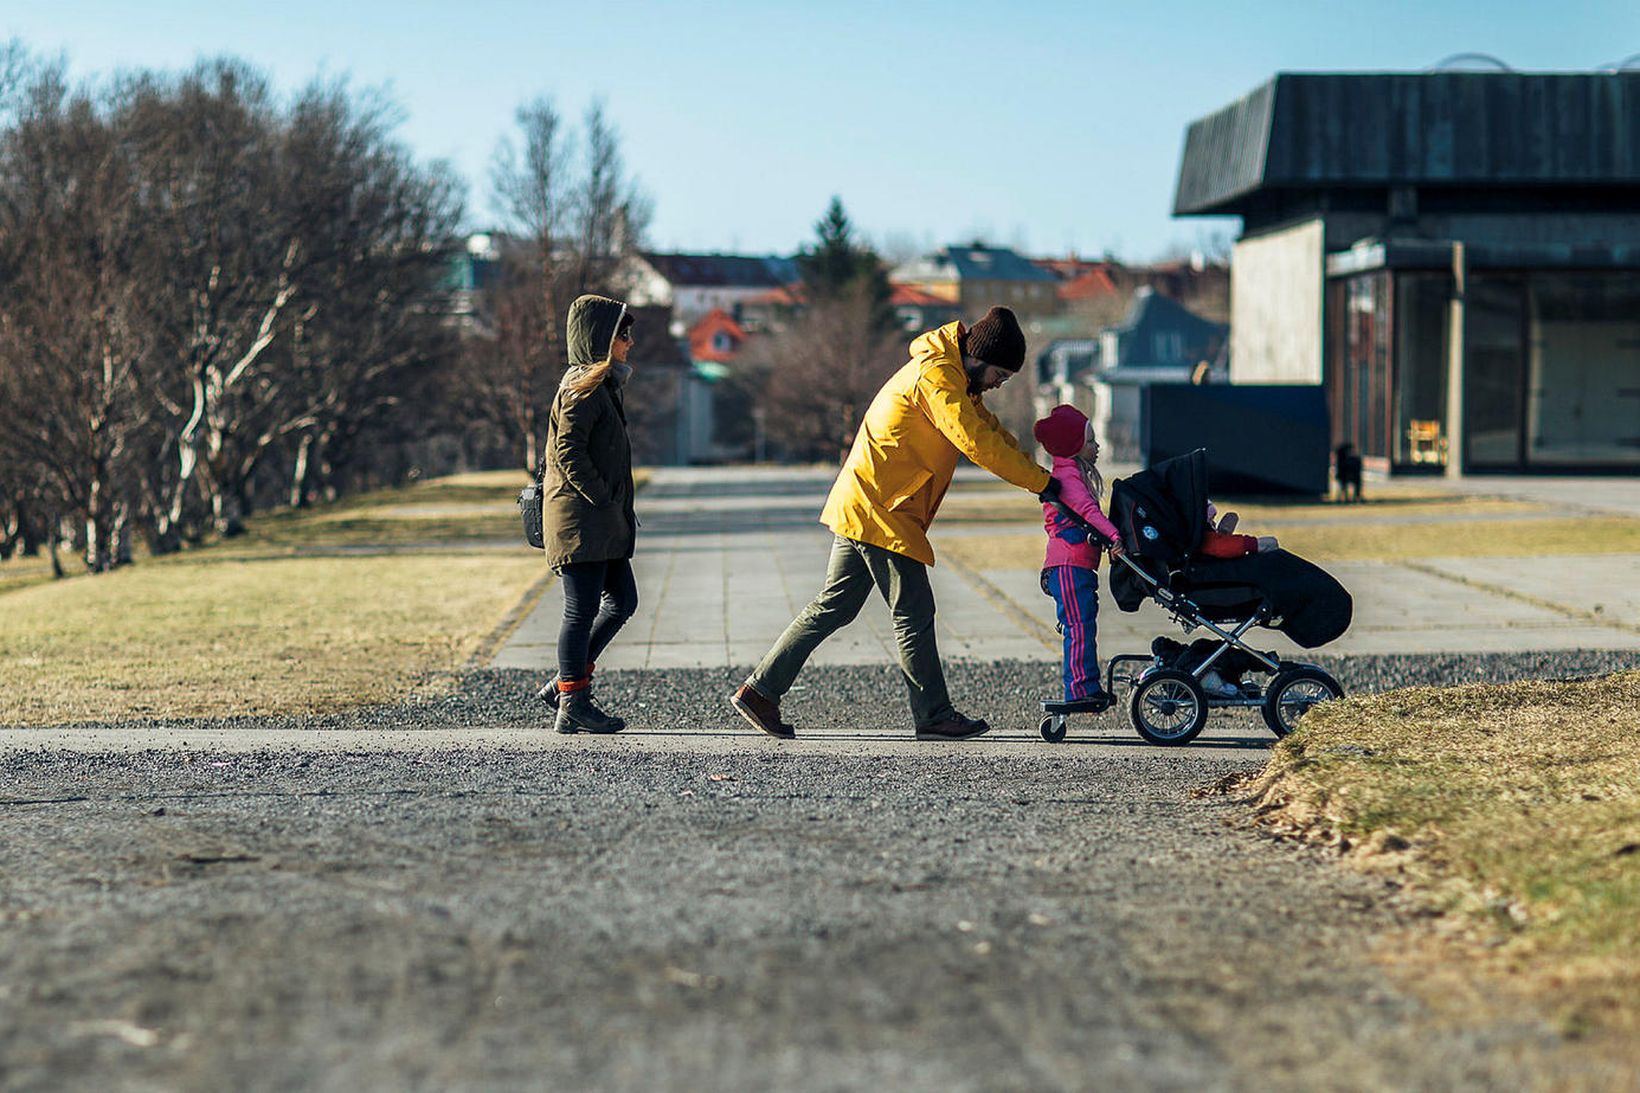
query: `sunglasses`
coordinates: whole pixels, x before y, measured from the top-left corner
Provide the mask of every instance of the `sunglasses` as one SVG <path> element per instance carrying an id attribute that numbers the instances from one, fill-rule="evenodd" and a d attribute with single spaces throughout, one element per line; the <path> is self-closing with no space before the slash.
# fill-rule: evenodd
<path id="1" fill-rule="evenodd" d="M 617 339 L 630 344 L 635 342 L 635 338 L 630 330 L 624 330 L 617 334 Z"/>

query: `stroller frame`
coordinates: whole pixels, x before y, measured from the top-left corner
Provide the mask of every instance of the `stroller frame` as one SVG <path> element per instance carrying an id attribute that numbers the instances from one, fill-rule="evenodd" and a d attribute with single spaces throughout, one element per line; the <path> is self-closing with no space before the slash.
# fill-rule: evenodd
<path id="1" fill-rule="evenodd" d="M 1343 697 L 1343 690 L 1334 677 L 1315 664 L 1279 660 L 1246 644 L 1246 632 L 1269 621 L 1272 607 L 1265 598 L 1251 615 L 1227 629 L 1211 620 L 1186 594 L 1172 590 L 1123 552 L 1113 558 L 1113 564 L 1123 564 L 1145 584 L 1152 599 L 1165 609 L 1186 634 L 1204 628 L 1220 639 L 1220 645 L 1191 670 L 1165 666 L 1160 655 L 1120 654 L 1106 661 L 1103 703 L 1043 701 L 1039 730 L 1044 739 L 1055 744 L 1065 739 L 1068 717 L 1075 713 L 1100 713 L 1115 702 L 1115 685 L 1119 682 L 1130 689 L 1129 718 L 1138 735 L 1157 745 L 1183 745 L 1198 735 L 1212 709 L 1260 708 L 1268 727 L 1279 739 L 1292 731 L 1303 714 L 1317 702 Z M 1242 694 L 1234 698 L 1207 695 L 1200 680 L 1232 647 L 1248 655 L 1273 677 L 1267 686 L 1242 684 Z M 1096 542 L 1108 548 L 1111 542 L 1077 513 L 1057 501 L 1056 509 L 1080 526 Z M 1135 666 L 1119 672 L 1119 665 Z"/>

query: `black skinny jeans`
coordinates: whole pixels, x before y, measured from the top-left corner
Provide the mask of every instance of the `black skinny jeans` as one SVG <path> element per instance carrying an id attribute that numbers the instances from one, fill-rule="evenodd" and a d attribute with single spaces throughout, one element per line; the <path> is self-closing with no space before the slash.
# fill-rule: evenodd
<path id="1" fill-rule="evenodd" d="M 630 560 L 622 560 L 567 564 L 559 571 L 565 599 L 563 619 L 558 640 L 559 677 L 567 681 L 585 679 L 588 665 L 594 662 L 626 621 L 635 613 L 639 600 Z"/>

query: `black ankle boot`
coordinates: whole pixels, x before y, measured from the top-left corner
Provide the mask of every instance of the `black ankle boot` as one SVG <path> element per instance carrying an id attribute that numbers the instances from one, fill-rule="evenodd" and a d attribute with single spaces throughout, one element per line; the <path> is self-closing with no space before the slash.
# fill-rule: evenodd
<path id="1" fill-rule="evenodd" d="M 555 727 L 558 732 L 566 734 L 580 732 L 599 734 L 613 734 L 625 728 L 625 722 L 620 717 L 604 713 L 593 704 L 589 687 L 564 693 L 560 696 Z"/>
<path id="2" fill-rule="evenodd" d="M 555 709 L 559 706 L 561 692 L 559 685 L 562 675 L 556 673 L 550 680 L 536 692 L 536 697 Z M 590 680 L 596 667 L 595 663 L 588 665 L 587 678 Z"/>

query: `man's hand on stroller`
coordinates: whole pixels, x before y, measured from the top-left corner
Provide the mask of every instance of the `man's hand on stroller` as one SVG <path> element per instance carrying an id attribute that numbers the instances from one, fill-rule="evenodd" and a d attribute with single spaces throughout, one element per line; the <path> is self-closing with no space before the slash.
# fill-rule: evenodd
<path id="1" fill-rule="evenodd" d="M 1042 491 L 1037 494 L 1038 500 L 1045 504 L 1055 504 L 1060 500 L 1061 484 L 1057 479 L 1050 477 Z"/>

